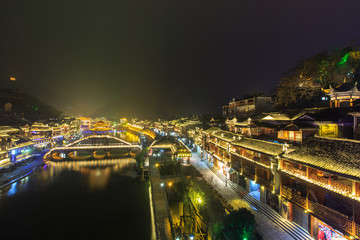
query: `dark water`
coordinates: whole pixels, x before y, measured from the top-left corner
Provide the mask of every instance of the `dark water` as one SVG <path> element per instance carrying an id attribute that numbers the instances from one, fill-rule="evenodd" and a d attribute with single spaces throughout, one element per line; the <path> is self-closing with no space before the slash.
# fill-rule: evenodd
<path id="1" fill-rule="evenodd" d="M 7 187 L 0 190 L 0 239 L 151 239 L 151 223 L 149 199 L 149 186 L 147 182 L 140 182 L 135 179 L 135 173 L 133 167 L 135 163 L 133 159 L 120 159 L 118 160 L 108 160 L 73 162 L 49 163 L 43 168 L 31 175 Z"/>

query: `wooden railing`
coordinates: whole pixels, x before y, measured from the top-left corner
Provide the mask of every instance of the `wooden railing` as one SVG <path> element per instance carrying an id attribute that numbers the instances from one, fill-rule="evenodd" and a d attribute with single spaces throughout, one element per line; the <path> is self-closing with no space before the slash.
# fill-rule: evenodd
<path id="1" fill-rule="evenodd" d="M 271 182 L 271 181 L 265 179 L 258 176 L 256 176 L 256 182 L 260 185 L 266 187 L 266 188 L 271 190 L 272 192 L 273 184 Z"/>
<path id="2" fill-rule="evenodd" d="M 329 180 L 326 178 L 319 176 L 315 174 L 309 174 L 309 179 L 312 179 L 318 182 L 325 184 L 329 184 Z"/>
<path id="3" fill-rule="evenodd" d="M 292 167 L 289 166 L 284 164 L 282 168 L 283 169 L 287 171 L 296 175 L 300 175 L 306 177 L 306 171 L 303 171 L 299 169 Z"/>
<path id="4" fill-rule="evenodd" d="M 343 191 L 347 192 L 349 194 L 353 193 L 352 192 L 352 187 L 338 182 L 335 182 L 333 179 L 331 182 L 331 186 L 332 186 L 337 189 L 341 189 Z"/>
<path id="5" fill-rule="evenodd" d="M 251 172 L 245 172 L 244 170 L 244 174 L 243 172 L 244 176 L 245 176 L 251 179 L 251 180 L 255 180 L 255 174 L 249 173 Z"/>
<path id="6" fill-rule="evenodd" d="M 342 229 L 351 234 L 356 234 L 354 233 L 353 232 L 353 222 L 345 215 L 337 211 L 327 207 L 321 204 L 312 202 L 313 201 L 308 201 L 308 206 L 309 210 L 322 217 L 330 221 Z"/>
<path id="7" fill-rule="evenodd" d="M 339 182 L 337 182 L 328 178 L 323 177 L 315 174 L 309 174 L 309 179 L 314 180 L 323 184 L 329 185 L 333 188 L 344 192 L 348 194 L 351 194 L 352 192 L 352 187 Z"/>
<path id="8" fill-rule="evenodd" d="M 360 237 L 360 225 L 355 223 L 355 235 L 358 237 Z"/>
<path id="9" fill-rule="evenodd" d="M 303 207 L 306 208 L 306 198 L 298 194 L 294 193 L 294 190 L 288 187 L 284 186 L 282 186 L 282 196 L 297 203 L 298 204 Z"/>

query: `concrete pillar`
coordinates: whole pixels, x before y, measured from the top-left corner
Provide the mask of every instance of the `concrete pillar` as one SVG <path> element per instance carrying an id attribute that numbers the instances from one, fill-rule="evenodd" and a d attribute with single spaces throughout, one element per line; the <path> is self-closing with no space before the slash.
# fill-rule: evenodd
<path id="1" fill-rule="evenodd" d="M 289 221 L 293 221 L 293 204 L 292 203 L 288 201 L 288 219 Z"/>
<path id="2" fill-rule="evenodd" d="M 250 192 L 250 179 L 246 178 L 246 191 L 249 192 Z"/>
<path id="3" fill-rule="evenodd" d="M 263 187 L 260 187 L 260 201 L 266 204 L 266 191 L 267 191 L 265 187 L 261 186 Z"/>
<path id="4" fill-rule="evenodd" d="M 273 181 L 275 194 L 280 194 L 281 184 L 281 175 L 278 170 L 280 162 L 279 163 L 280 159 L 276 158 L 273 158 L 272 161 L 272 172 L 274 176 Z"/>
<path id="5" fill-rule="evenodd" d="M 255 183 L 257 180 L 257 167 L 255 167 Z"/>
<path id="6" fill-rule="evenodd" d="M 353 126 L 353 138 L 356 139 L 357 138 L 356 134 L 357 126 L 358 122 L 357 124 L 357 116 L 356 115 L 352 116 L 354 117 Z"/>
<path id="7" fill-rule="evenodd" d="M 355 196 L 356 194 L 356 182 L 354 181 L 352 181 L 352 195 Z"/>

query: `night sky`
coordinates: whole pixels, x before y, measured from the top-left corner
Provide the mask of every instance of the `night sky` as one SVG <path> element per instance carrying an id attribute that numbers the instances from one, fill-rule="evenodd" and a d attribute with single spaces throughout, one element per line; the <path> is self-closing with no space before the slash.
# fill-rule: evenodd
<path id="1" fill-rule="evenodd" d="M 360 0 L 270 0 L 183 1 L 131 0 L 127 1 L 85 0 L 58 1 L 50 0 L 0 0 L 0 72 L 1 86 L 17 88 L 34 95 L 65 112 L 87 115 L 95 113 L 122 116 L 155 116 L 165 114 L 195 114 L 221 112 L 221 106 L 234 97 L 241 97 L 245 94 L 262 91 L 269 94 L 275 88 L 281 74 L 299 59 L 360 39 Z M 8 79 L 10 73 L 16 73 L 17 81 L 13 85 Z"/>

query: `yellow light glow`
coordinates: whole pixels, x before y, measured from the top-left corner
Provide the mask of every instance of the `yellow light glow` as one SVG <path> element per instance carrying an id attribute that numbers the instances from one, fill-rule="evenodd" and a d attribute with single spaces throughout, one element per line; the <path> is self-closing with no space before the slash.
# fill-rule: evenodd
<path id="1" fill-rule="evenodd" d="M 168 185 L 170 188 L 172 186 L 172 182 L 169 182 Z"/>
<path id="2" fill-rule="evenodd" d="M 12 81 L 15 81 L 17 79 L 14 77 L 10 77 L 11 82 Z"/>

